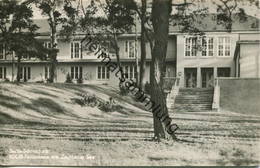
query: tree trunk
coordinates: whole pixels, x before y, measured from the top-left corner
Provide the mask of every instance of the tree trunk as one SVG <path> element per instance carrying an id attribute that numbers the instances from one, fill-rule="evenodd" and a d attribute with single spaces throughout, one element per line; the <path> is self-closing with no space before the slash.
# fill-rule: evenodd
<path id="1" fill-rule="evenodd" d="M 121 72 L 123 72 L 122 65 L 121 66 L 120 56 L 119 51 L 120 53 L 120 49 L 118 45 L 118 41 L 116 33 L 113 34 L 114 38 L 113 44 L 114 43 L 113 45 L 116 53 L 117 65 L 119 70 L 122 70 Z M 121 78 L 125 78 L 124 77 L 123 73 L 119 73 L 121 74 Z M 121 84 L 121 82 L 119 82 L 119 87 Z"/>
<path id="2" fill-rule="evenodd" d="M 16 78 L 17 82 L 20 82 L 21 66 L 20 65 L 21 60 L 21 56 L 19 55 L 18 54 L 17 65 L 17 73 Z"/>
<path id="3" fill-rule="evenodd" d="M 50 16 L 49 20 L 50 19 L 51 35 L 51 39 L 52 51 L 50 56 L 51 58 L 50 77 L 49 82 L 52 83 L 53 83 L 56 76 L 56 71 L 57 55 L 57 38 L 56 23 L 53 12 L 52 10 L 50 13 L 51 18 Z"/>
<path id="4" fill-rule="evenodd" d="M 164 119 L 165 117 L 169 118 L 168 110 L 166 104 L 166 97 L 164 93 L 163 87 L 163 69 L 165 69 L 165 61 L 167 50 L 168 39 L 169 25 L 169 18 L 171 11 L 171 0 L 153 0 L 152 9 L 152 23 L 154 31 L 154 46 L 152 52 L 152 59 L 150 71 L 151 93 L 151 98 L 156 104 L 160 106 L 160 115 L 155 115 L 157 111 L 153 109 L 154 125 L 154 132 L 155 138 L 159 140 L 162 139 L 168 139 L 175 136 L 168 134 L 169 127 Z"/>
<path id="5" fill-rule="evenodd" d="M 144 80 L 146 64 L 146 44 L 145 31 L 145 27 L 146 11 L 146 0 L 142 0 L 141 15 L 141 60 L 140 65 L 139 84 L 139 88 L 142 90 L 144 90 L 144 84 L 145 86 Z"/>

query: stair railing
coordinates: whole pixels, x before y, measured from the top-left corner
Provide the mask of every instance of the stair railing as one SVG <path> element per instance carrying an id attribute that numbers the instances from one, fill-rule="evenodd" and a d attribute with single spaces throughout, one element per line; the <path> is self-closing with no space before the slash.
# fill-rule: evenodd
<path id="1" fill-rule="evenodd" d="M 169 85 L 168 88 L 170 88 L 167 92 L 166 103 L 167 101 L 167 107 L 169 108 L 174 106 L 176 96 L 179 94 L 179 88 L 180 78 L 176 77 L 165 77 L 164 80 L 169 82 L 170 87 Z"/>
<path id="2" fill-rule="evenodd" d="M 212 110 L 214 110 L 218 111 L 220 107 L 220 89 L 219 82 L 218 78 L 215 78 L 214 87 L 214 93 L 213 97 Z"/>

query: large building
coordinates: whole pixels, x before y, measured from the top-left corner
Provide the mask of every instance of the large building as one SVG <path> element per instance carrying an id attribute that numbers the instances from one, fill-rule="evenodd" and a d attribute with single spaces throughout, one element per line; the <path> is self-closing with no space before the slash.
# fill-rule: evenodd
<path id="1" fill-rule="evenodd" d="M 206 33 L 202 36 L 196 36 L 180 32 L 180 26 L 170 26 L 166 63 L 166 68 L 165 77 L 180 77 L 180 87 L 211 87 L 215 77 L 234 77 L 238 76 L 247 77 L 252 77 L 251 73 L 256 73 L 255 77 L 259 77 L 259 44 L 256 40 L 260 40 L 259 19 L 249 16 L 246 21 L 241 22 L 236 18 L 232 26 L 232 31 L 228 32 L 222 25 L 218 25 L 216 19 L 216 15 L 209 15 L 201 20 L 204 21 L 197 26 Z M 68 74 L 70 75 L 75 83 L 78 78 L 82 78 L 84 83 L 97 84 L 105 84 L 118 85 L 118 78 L 108 70 L 97 56 L 92 52 L 84 50 L 81 44 L 81 40 L 85 35 L 77 34 L 69 43 L 60 38 L 58 40 L 58 47 L 59 51 L 57 57 L 58 61 L 55 78 L 55 82 L 65 82 Z M 128 78 L 136 78 L 136 57 L 140 60 L 140 33 L 138 30 L 137 33 L 122 34 L 119 38 L 120 56 L 124 72 L 128 74 Z M 20 75 L 23 81 L 34 82 L 46 81 L 49 77 L 49 62 L 40 60 L 35 58 L 23 58 L 21 62 L 22 67 Z M 0 48 L 0 80 L 8 79 L 12 81 L 16 79 L 17 67 L 15 53 L 7 55 L 3 44 Z M 41 35 L 37 38 L 41 40 L 46 47 L 50 47 L 50 31 L 47 20 L 35 20 L 35 22 L 40 28 L 37 32 Z M 149 67 L 151 60 L 151 51 L 147 42 L 147 60 L 145 78 L 149 82 Z M 256 68 L 250 71 L 257 71 L 248 73 L 244 68 L 249 65 L 251 60 L 258 60 L 255 64 Z M 112 60 L 116 62 L 116 56 L 112 52 L 110 56 Z M 253 51 L 254 56 L 250 57 Z M 136 42 L 136 34 L 137 36 L 137 45 Z"/>

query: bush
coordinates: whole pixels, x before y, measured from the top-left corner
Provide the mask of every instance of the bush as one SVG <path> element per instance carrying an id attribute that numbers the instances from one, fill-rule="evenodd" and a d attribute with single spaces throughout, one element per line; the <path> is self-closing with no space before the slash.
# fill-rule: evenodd
<path id="1" fill-rule="evenodd" d="M 105 112 L 110 112 L 117 111 L 122 109 L 122 106 L 116 104 L 115 100 L 111 97 L 110 96 L 109 101 L 103 102 L 100 103 L 98 107 L 99 109 Z"/>
<path id="2" fill-rule="evenodd" d="M 94 107 L 98 105 L 99 103 L 99 102 L 95 95 L 86 94 L 84 94 L 80 96 L 82 97 L 80 98 L 73 98 L 71 99 L 73 102 L 82 106 L 87 106 Z"/>
<path id="3" fill-rule="evenodd" d="M 72 79 L 69 73 L 66 75 L 66 79 L 65 83 L 72 83 Z"/>
<path id="4" fill-rule="evenodd" d="M 82 84 L 83 83 L 83 79 L 82 78 L 78 78 L 77 81 L 77 83 Z"/>
<path id="5" fill-rule="evenodd" d="M 128 95 L 129 91 L 129 89 L 125 87 L 126 86 L 122 83 L 119 83 L 120 95 L 124 95 L 122 96 Z"/>
<path id="6" fill-rule="evenodd" d="M 83 100 L 83 104 L 89 106 L 94 107 L 98 105 L 99 103 L 99 102 L 95 95 L 86 94 L 81 97 L 83 97 L 82 100 Z"/>
<path id="7" fill-rule="evenodd" d="M 51 79 L 49 78 L 47 78 L 46 82 L 49 83 L 51 83 Z"/>
<path id="8" fill-rule="evenodd" d="M 35 82 L 37 83 L 44 83 L 44 81 L 42 80 L 38 81 Z"/>
<path id="9" fill-rule="evenodd" d="M 145 93 L 150 94 L 151 90 L 151 86 L 149 82 L 146 82 L 144 88 Z"/>
<path id="10" fill-rule="evenodd" d="M 109 103 L 109 101 L 104 102 L 106 103 L 101 102 L 98 107 L 101 111 L 108 112 L 112 112 L 113 110 L 112 111 L 113 106 Z"/>
<path id="11" fill-rule="evenodd" d="M 5 81 L 6 82 L 10 82 L 9 78 L 5 78 L 4 82 Z"/>

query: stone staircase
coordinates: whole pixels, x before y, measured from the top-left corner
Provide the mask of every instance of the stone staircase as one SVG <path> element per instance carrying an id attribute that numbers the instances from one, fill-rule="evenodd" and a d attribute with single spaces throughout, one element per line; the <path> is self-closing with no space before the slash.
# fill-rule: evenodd
<path id="1" fill-rule="evenodd" d="M 213 94 L 214 91 L 213 88 L 181 88 L 180 87 L 179 92 L 175 99 L 174 103 L 171 104 L 170 111 L 177 112 L 193 112 L 210 111 L 212 110 Z"/>

